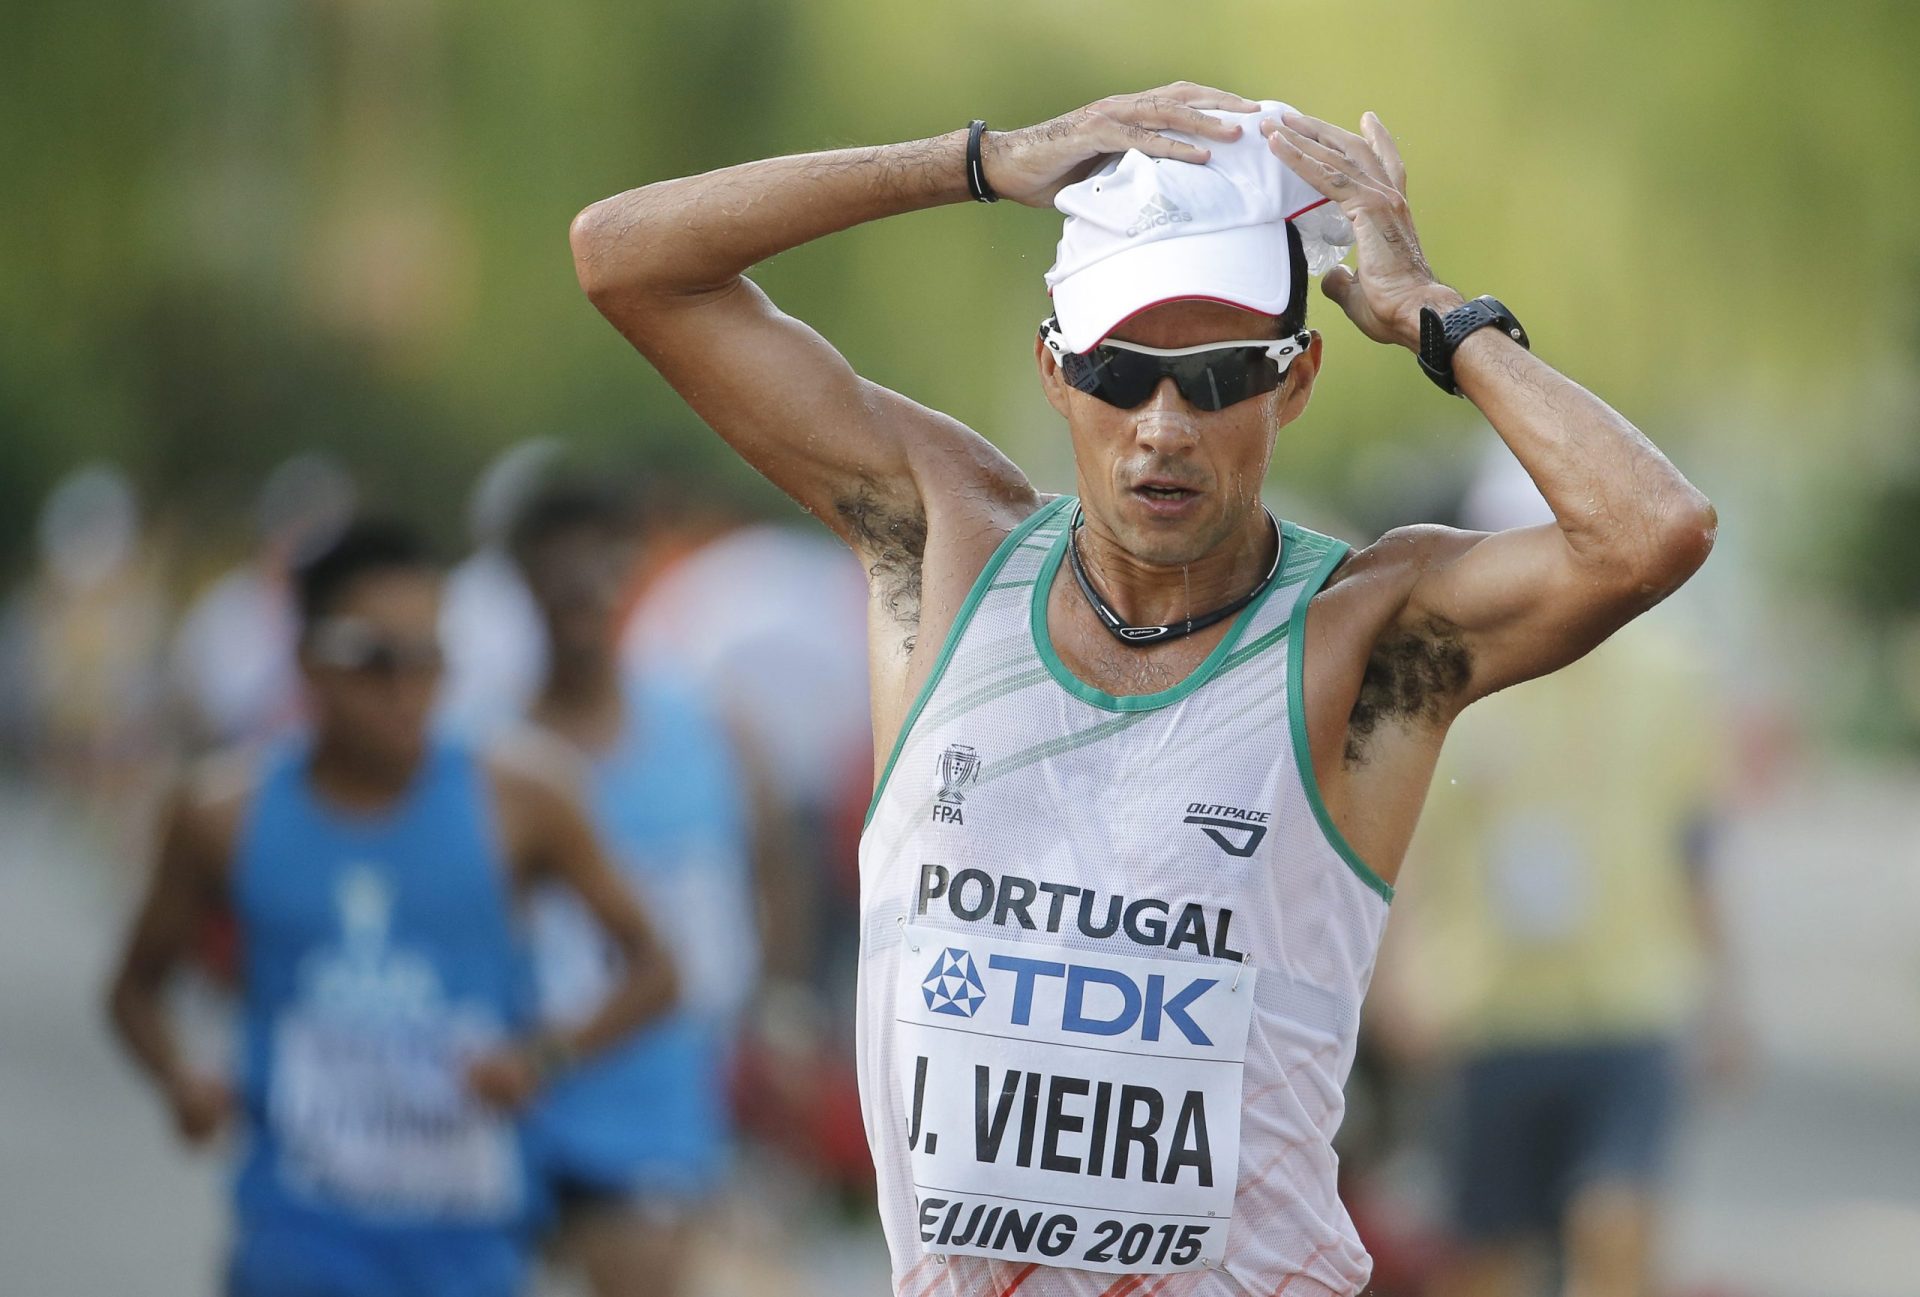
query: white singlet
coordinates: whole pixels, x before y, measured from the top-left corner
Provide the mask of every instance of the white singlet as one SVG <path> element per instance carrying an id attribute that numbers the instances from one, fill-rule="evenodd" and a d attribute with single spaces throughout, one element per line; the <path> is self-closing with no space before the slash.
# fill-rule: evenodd
<path id="1" fill-rule="evenodd" d="M 859 1083 L 899 1297 L 1221 1297 L 1349 1297 L 1366 1287 L 1372 1264 L 1336 1191 L 1335 1135 L 1360 1012 L 1393 893 L 1338 836 L 1313 781 L 1300 697 L 1305 608 L 1347 550 L 1343 543 L 1284 523 L 1278 575 L 1189 679 L 1161 693 L 1116 698 L 1077 680 L 1055 655 L 1046 628 L 1047 593 L 1062 564 L 1073 500 L 1050 502 L 1008 536 L 973 586 L 883 773 L 860 847 L 863 922 L 858 1021 Z"/>

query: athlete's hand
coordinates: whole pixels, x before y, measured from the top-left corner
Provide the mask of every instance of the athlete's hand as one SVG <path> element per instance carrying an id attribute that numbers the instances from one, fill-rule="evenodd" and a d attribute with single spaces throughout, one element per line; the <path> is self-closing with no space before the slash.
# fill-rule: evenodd
<path id="1" fill-rule="evenodd" d="M 541 1082 L 538 1068 L 526 1049 L 510 1044 L 477 1057 L 468 1064 L 466 1077 L 469 1091 L 488 1106 L 504 1112 L 516 1112 L 527 1106 L 538 1092 Z"/>
<path id="2" fill-rule="evenodd" d="M 1367 111 L 1361 121 L 1362 136 L 1300 113 L 1264 119 L 1260 127 L 1272 150 L 1286 166 L 1338 204 L 1355 229 L 1357 270 L 1341 265 L 1323 276 L 1322 289 L 1368 338 L 1418 351 L 1419 309 L 1428 304 L 1441 312 L 1464 299 L 1436 280 L 1420 248 L 1406 197 L 1406 171 L 1393 139 L 1376 115 Z"/>
<path id="3" fill-rule="evenodd" d="M 1200 110 L 1257 111 L 1259 104 L 1232 93 L 1183 81 L 1145 92 L 1112 96 L 1048 121 L 1012 131 L 986 133 L 981 146 L 981 164 L 990 187 L 1001 196 L 1034 207 L 1049 207 L 1060 190 L 1092 173 L 1103 157 L 1133 149 L 1152 156 L 1204 164 L 1211 151 L 1159 133 L 1172 128 L 1203 138 L 1229 140 L 1239 137 L 1240 125 L 1222 123 Z"/>
<path id="4" fill-rule="evenodd" d="M 225 1127 L 234 1109 L 232 1093 L 226 1083 L 219 1078 L 193 1073 L 176 1078 L 168 1085 L 166 1093 L 178 1134 L 189 1144 L 198 1146 L 209 1142 Z"/>

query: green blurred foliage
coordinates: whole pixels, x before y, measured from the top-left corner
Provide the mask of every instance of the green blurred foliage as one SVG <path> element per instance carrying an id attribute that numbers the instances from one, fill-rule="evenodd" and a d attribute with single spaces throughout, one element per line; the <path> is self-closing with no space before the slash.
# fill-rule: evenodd
<path id="1" fill-rule="evenodd" d="M 452 527 L 472 472 L 499 447 L 541 433 L 725 476 L 741 472 L 579 296 L 564 243 L 568 218 L 589 200 L 647 181 L 767 155 L 938 134 L 977 114 L 1004 129 L 1104 96 L 1184 77 L 1275 98 L 1350 126 L 1372 108 L 1398 137 L 1430 262 L 1464 292 L 1496 291 L 1525 318 L 1543 355 L 1611 400 L 1683 461 L 1717 450 L 1755 472 L 1801 477 L 1843 508 L 1849 467 L 1883 431 L 1842 422 L 1836 392 L 1914 359 L 1920 91 L 1911 67 L 1920 21 L 1910 5 L 1706 1 L 1609 5 L 1230 2 L 1188 5 L 1086 0 L 949 5 L 709 0 L 697 4 L 380 0 L 249 4 L 234 0 L 98 0 L 86 6 L 14 6 L 0 70 L 0 553 L 17 560 L 39 495 L 63 469 L 91 455 L 115 458 L 186 516 L 234 504 L 286 452 L 335 448 L 382 498 Z M 957 206 L 860 229 L 780 257 L 756 275 L 786 308 L 818 325 L 866 373 L 981 428 L 1051 487 L 1067 486 L 1065 448 L 1030 370 L 1058 218 L 1004 204 Z M 1374 486 L 1383 447 L 1442 463 L 1461 455 L 1471 411 L 1439 401 L 1405 356 L 1370 344 L 1316 297 L 1329 360 L 1314 406 L 1277 455 L 1275 474 L 1351 507 Z"/>

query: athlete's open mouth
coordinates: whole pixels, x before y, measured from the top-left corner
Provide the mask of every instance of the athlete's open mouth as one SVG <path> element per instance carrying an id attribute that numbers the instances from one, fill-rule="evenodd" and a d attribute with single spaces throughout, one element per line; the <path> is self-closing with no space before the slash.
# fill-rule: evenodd
<path id="1" fill-rule="evenodd" d="M 1132 488 L 1131 493 L 1148 515 L 1166 520 L 1185 518 L 1193 511 L 1202 492 L 1176 483 L 1163 481 L 1141 482 Z"/>

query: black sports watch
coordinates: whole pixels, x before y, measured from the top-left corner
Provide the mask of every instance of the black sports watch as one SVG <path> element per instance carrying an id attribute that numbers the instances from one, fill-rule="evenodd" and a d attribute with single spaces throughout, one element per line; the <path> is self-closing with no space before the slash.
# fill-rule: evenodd
<path id="1" fill-rule="evenodd" d="M 1454 378 L 1452 360 L 1457 347 L 1472 333 L 1485 326 L 1496 325 L 1520 346 L 1530 350 L 1530 342 L 1524 329 L 1505 305 L 1491 296 L 1483 295 L 1452 309 L 1443 317 L 1430 306 L 1421 307 L 1418 359 L 1421 368 L 1442 390 L 1454 395 L 1461 395 Z"/>

